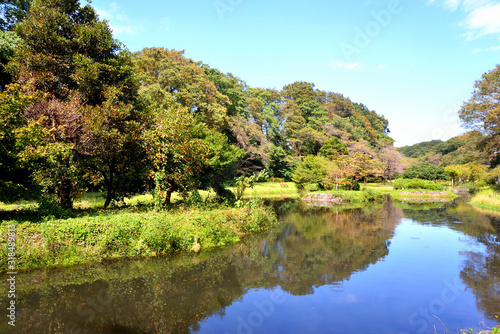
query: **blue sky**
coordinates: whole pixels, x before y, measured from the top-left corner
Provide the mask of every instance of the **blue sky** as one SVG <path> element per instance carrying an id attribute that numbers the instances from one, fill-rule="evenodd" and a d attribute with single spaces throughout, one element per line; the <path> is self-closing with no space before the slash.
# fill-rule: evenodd
<path id="1" fill-rule="evenodd" d="M 237 76 L 252 87 L 280 88 L 296 81 L 313 82 L 318 89 L 342 93 L 355 102 L 363 103 L 388 119 L 392 135 L 397 147 L 435 139 L 446 140 L 465 131 L 460 125 L 458 111 L 462 103 L 470 98 L 475 81 L 500 63 L 500 1 L 484 0 L 369 0 L 362 1 L 318 0 L 203 0 L 121 1 L 93 0 L 91 4 L 96 8 L 102 19 L 108 20 L 115 36 L 131 51 L 138 51 L 145 47 L 161 47 L 186 51 L 186 56 Z"/>

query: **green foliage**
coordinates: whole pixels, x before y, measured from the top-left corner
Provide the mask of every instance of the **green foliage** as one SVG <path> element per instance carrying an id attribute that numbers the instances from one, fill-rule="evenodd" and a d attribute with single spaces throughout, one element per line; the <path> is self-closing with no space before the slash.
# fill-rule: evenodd
<path id="1" fill-rule="evenodd" d="M 348 153 L 347 149 L 347 145 L 340 140 L 340 139 L 336 137 L 333 137 L 325 141 L 318 154 L 331 159 L 336 156 L 341 155 L 347 155 Z"/>
<path id="2" fill-rule="evenodd" d="M 445 187 L 441 185 L 428 180 L 418 179 L 417 177 L 412 179 L 398 179 L 394 181 L 393 186 L 395 190 L 421 189 L 432 190 L 440 191 L 445 190 Z"/>
<path id="3" fill-rule="evenodd" d="M 98 261 L 106 259 L 133 256 L 152 256 L 180 250 L 193 251 L 226 245 L 239 241 L 242 236 L 267 229 L 276 223 L 276 215 L 270 210 L 254 204 L 251 211 L 248 207 L 236 209 L 217 209 L 197 211 L 161 212 L 129 213 L 131 212 L 104 213 L 97 216 L 56 220 L 51 219 L 39 224 L 27 223 L 17 224 L 16 233 L 17 244 L 16 255 L 19 261 L 19 269 L 31 269 L 50 266 L 64 266 Z M 7 271 L 7 248 L 6 239 L 0 242 L 0 250 L 1 254 L 0 271 Z M 7 224 L 1 224 L 0 233 L 6 234 Z M 53 206 L 48 210 L 60 210 L 57 206 Z"/>
<path id="4" fill-rule="evenodd" d="M 410 166 L 403 174 L 403 178 L 408 179 L 413 179 L 417 178 L 427 180 L 436 180 L 440 179 L 443 180 L 447 178 L 447 172 L 442 168 L 427 162 L 423 162 Z"/>
<path id="5" fill-rule="evenodd" d="M 425 161 L 437 163 L 444 165 L 463 164 L 474 161 L 486 161 L 485 156 L 478 150 L 478 146 L 484 138 L 484 135 L 477 131 L 471 131 L 466 134 L 454 137 L 444 142 L 437 140 L 419 143 L 411 146 L 405 146 L 397 149 L 399 152 L 410 158 L 417 158 L 421 161 Z"/>
<path id="6" fill-rule="evenodd" d="M 431 140 L 433 141 L 423 142 L 409 146 L 404 146 L 400 148 L 398 148 L 398 152 L 399 151 L 407 157 L 414 158 L 418 158 L 430 152 L 435 152 L 437 146 L 443 143 L 441 140 Z"/>
<path id="7" fill-rule="evenodd" d="M 50 197 L 46 196 L 42 196 L 38 202 L 38 214 L 45 219 L 66 219 L 71 218 L 75 216 L 71 210 L 62 208 L 57 201 Z"/>
<path id="8" fill-rule="evenodd" d="M 25 18 L 28 11 L 34 0 L 2 0 L 0 3 L 0 30 L 5 31 L 11 30 L 15 24 L 21 21 Z"/>
<path id="9" fill-rule="evenodd" d="M 0 201 L 6 202 L 10 202 L 23 199 L 35 198 L 40 190 L 33 183 L 28 169 L 24 168 L 19 160 L 18 154 L 25 147 L 19 147 L 16 143 L 16 132 L 25 125 L 22 115 L 22 108 L 32 102 L 35 96 L 22 94 L 18 85 L 11 85 L 4 91 L 0 92 L 0 193 L 2 198 Z"/>
<path id="10" fill-rule="evenodd" d="M 287 159 L 288 153 L 280 146 L 274 146 L 271 152 L 270 157 L 270 161 L 268 165 L 268 169 L 273 178 L 281 178 L 284 180 L 291 180 L 291 176 L 293 171 L 293 167 L 291 163 Z"/>
<path id="11" fill-rule="evenodd" d="M 299 187 L 303 187 L 307 183 L 317 184 L 322 189 L 324 181 L 328 173 L 328 169 L 330 162 L 326 158 L 319 156 L 314 156 L 310 155 L 306 157 L 305 156 L 304 160 L 297 164 L 296 168 L 292 175 L 292 180 L 297 183 Z"/>
<path id="12" fill-rule="evenodd" d="M 49 193 L 55 192 L 59 203 L 64 208 L 71 208 L 76 194 L 84 188 L 84 179 L 102 180 L 108 191 L 107 205 L 123 193 L 123 182 L 115 182 L 128 178 L 139 170 L 132 167 L 138 156 L 131 153 L 140 151 L 134 143 L 138 138 L 138 117 L 129 104 L 134 102 L 137 87 L 132 77 L 130 55 L 126 52 L 122 52 L 117 41 L 113 39 L 107 22 L 99 20 L 94 9 L 90 6 L 81 7 L 78 0 L 36 1 L 25 20 L 16 25 L 15 31 L 22 40 L 8 66 L 22 92 L 28 95 L 36 94 L 37 99 L 22 109 L 24 126 L 17 131 L 20 160 L 34 170 L 34 179 Z"/>
<path id="13" fill-rule="evenodd" d="M 12 82 L 11 75 L 5 71 L 5 66 L 8 62 L 13 56 L 16 48 L 22 40 L 12 31 L 0 31 L 0 90 L 4 90 L 6 85 Z"/>
<path id="14" fill-rule="evenodd" d="M 247 188 L 253 188 L 256 182 L 261 182 L 266 181 L 269 177 L 269 175 L 266 170 L 263 170 L 258 173 L 250 176 L 245 176 L 243 175 L 237 178 L 235 182 L 236 192 L 235 191 L 236 200 L 240 200 L 243 196 L 244 192 Z"/>

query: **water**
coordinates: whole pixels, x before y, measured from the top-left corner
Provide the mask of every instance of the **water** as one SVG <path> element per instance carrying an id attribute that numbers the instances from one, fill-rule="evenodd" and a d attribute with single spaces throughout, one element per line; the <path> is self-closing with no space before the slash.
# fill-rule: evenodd
<path id="1" fill-rule="evenodd" d="M 463 203 L 453 205 L 427 204 L 416 206 L 386 204 L 361 208 L 313 208 L 298 202 L 274 202 L 283 224 L 268 233 L 247 238 L 240 244 L 212 251 L 148 259 L 122 260 L 76 268 L 30 272 L 17 275 L 18 309 L 16 332 L 23 333 L 363 333 L 458 333 L 459 329 L 483 329 L 496 325 L 500 316 L 500 221 L 491 212 L 481 212 Z M 5 317 L 0 326 L 0 332 L 10 332 Z M 2 295 L 0 299 L 5 306 L 6 296 Z"/>

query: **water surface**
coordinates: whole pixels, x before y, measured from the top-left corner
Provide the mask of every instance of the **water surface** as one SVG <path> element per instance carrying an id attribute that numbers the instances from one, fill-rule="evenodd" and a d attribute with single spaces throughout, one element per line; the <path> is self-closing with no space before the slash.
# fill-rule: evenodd
<path id="1" fill-rule="evenodd" d="M 443 333 L 457 333 L 460 328 L 484 329 L 496 325 L 500 316 L 500 221 L 491 212 L 481 212 L 465 204 L 413 206 L 389 203 L 362 208 L 331 207 L 319 208 L 289 201 L 274 203 L 282 221 L 279 227 L 268 233 L 247 238 L 241 244 L 198 254 L 182 254 L 157 258 L 116 261 L 77 268 L 41 271 L 19 274 L 17 278 L 18 315 L 16 332 L 23 333 Z M 4 320 L 0 327 L 1 332 L 9 332 Z M 2 306 L 6 303 L 6 296 L 1 296 Z"/>

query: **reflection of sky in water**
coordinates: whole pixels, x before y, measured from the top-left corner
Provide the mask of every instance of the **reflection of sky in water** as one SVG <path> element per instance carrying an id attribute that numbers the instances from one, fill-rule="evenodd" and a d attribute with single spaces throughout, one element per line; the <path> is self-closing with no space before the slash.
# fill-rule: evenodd
<path id="1" fill-rule="evenodd" d="M 90 333 L 185 333 L 190 331 L 200 333 L 434 333 L 434 325 L 438 333 L 445 333 L 444 324 L 453 333 L 458 333 L 458 328 L 481 328 L 481 320 L 487 326 L 494 325 L 494 315 L 500 316 L 498 304 L 500 297 L 499 285 L 500 249 L 498 242 L 498 225 L 493 225 L 488 217 L 464 206 L 423 210 L 400 210 L 388 202 L 382 208 L 346 209 L 304 208 L 296 205 L 293 213 L 283 214 L 284 224 L 266 234 L 245 238 L 241 244 L 198 254 L 179 254 L 175 256 L 109 262 L 86 267 L 19 274 L 19 333 L 48 333 L 48 327 L 55 333 L 72 333 L 66 330 L 69 323 L 74 323 L 81 334 L 85 328 Z M 98 310 L 93 309 L 89 302 L 101 293 L 111 302 Z"/>
<path id="2" fill-rule="evenodd" d="M 459 278 L 464 259 L 462 253 L 466 251 L 485 252 L 485 246 L 459 232 L 452 230 L 445 225 L 435 226 L 418 224 L 409 219 L 404 218 L 396 228 L 394 236 L 389 247 L 389 254 L 375 264 L 370 265 L 365 271 L 356 272 L 348 279 L 338 284 L 316 287 L 312 295 L 299 296 L 287 295 L 286 302 L 280 305 L 274 305 L 272 314 L 266 315 L 255 305 L 268 301 L 273 292 L 265 290 L 251 290 L 239 301 L 227 308 L 225 317 L 211 317 L 202 324 L 199 333 L 383 333 L 434 333 L 434 326 L 441 332 L 445 330 L 443 323 L 451 330 L 456 332 L 460 328 L 476 326 L 486 317 L 475 305 L 476 301 L 474 294 Z M 485 325 L 496 325 L 490 321 L 485 321 Z"/>

